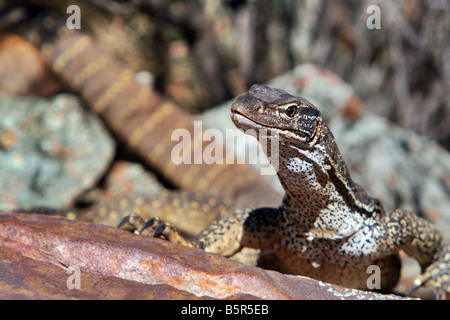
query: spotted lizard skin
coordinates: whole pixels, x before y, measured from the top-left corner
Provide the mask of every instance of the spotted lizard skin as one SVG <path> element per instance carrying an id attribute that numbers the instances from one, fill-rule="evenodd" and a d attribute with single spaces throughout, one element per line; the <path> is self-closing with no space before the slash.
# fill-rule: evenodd
<path id="1" fill-rule="evenodd" d="M 127 217 L 122 221 L 121 226 L 139 225 L 141 231 L 189 246 L 199 246 L 208 251 L 232 257 L 243 248 L 252 248 L 262 250 L 257 265 L 291 274 L 299 274 L 352 288 L 367 289 L 368 267 L 374 265 L 380 267 L 381 290 L 391 289 L 398 281 L 401 266 L 398 254 L 401 250 L 418 261 L 425 272 L 415 281 L 413 290 L 427 283 L 435 287 L 437 293 L 449 292 L 450 250 L 443 242 L 442 236 L 434 225 L 412 213 L 400 210 L 387 213 L 378 200 L 369 196 L 363 188 L 351 180 L 347 167 L 340 153 L 332 133 L 325 123 L 319 110 L 305 99 L 291 95 L 280 89 L 273 89 L 263 85 L 254 85 L 247 93 L 239 97 L 231 108 L 233 123 L 242 130 L 254 129 L 258 130 L 267 129 L 279 136 L 279 156 L 267 152 L 273 163 L 279 163 L 278 176 L 286 193 L 281 206 L 277 208 L 262 207 L 257 209 L 238 211 L 215 222 L 199 234 L 194 242 L 180 240 L 174 227 L 155 221 L 143 225 L 135 216 Z"/>

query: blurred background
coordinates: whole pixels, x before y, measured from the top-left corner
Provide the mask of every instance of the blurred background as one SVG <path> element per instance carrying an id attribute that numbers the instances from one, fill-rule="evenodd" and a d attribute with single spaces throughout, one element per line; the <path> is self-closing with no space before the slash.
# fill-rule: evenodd
<path id="1" fill-rule="evenodd" d="M 135 71 L 146 71 L 151 77 L 153 87 L 191 112 L 201 112 L 229 99 L 245 90 L 253 83 L 264 83 L 299 64 L 310 62 L 333 72 L 352 85 L 357 95 L 369 109 L 387 118 L 402 127 L 413 130 L 438 142 L 446 148 L 450 149 L 450 115 L 449 98 L 450 68 L 449 49 L 450 15 L 448 1 L 442 0 L 367 1 L 351 0 L 326 1 L 320 0 L 221 0 L 208 1 L 194 0 L 135 0 L 29 1 L 13 1 L 13 5 L 32 4 L 55 11 L 67 18 L 66 8 L 73 3 L 81 8 L 81 31 L 94 35 L 98 42 Z M 2 39 L 0 50 L 0 91 L 26 95 L 16 63 L 24 66 L 7 36 Z M 370 15 L 366 10 L 373 3 L 381 8 L 381 29 L 367 29 L 366 22 Z M 49 93 L 57 91 L 56 85 L 50 81 L 42 91 Z M 5 7 L 9 1 L 0 1 L 0 6 Z"/>
<path id="2" fill-rule="evenodd" d="M 130 159 L 129 150 L 108 131 L 97 115 L 85 110 L 86 88 L 78 91 L 51 66 L 53 58 L 45 54 L 54 46 L 49 34 L 58 36 L 73 12 L 66 10 L 71 4 L 80 7 L 80 34 L 86 35 L 109 56 L 131 69 L 136 78 L 159 97 L 149 101 L 172 101 L 189 114 L 210 114 L 213 126 L 234 128 L 229 119 L 229 105 L 232 98 L 246 90 L 254 83 L 266 83 L 277 78 L 273 85 L 312 100 L 321 110 L 334 133 L 354 179 L 383 201 L 387 209 L 406 208 L 435 220 L 444 215 L 450 223 L 450 155 L 450 108 L 449 103 L 450 81 L 450 13 L 448 1 L 430 0 L 403 1 L 315 0 L 210 0 L 85 0 L 73 1 L 51 0 L 0 1 L 0 159 L 2 163 L 0 185 L 0 207 L 5 210 L 39 206 L 60 208 L 76 203 L 73 199 L 105 181 L 105 172 L 114 172 L 113 160 Z M 379 29 L 368 29 L 368 20 L 374 21 L 371 5 L 379 7 Z M 108 90 L 116 76 L 107 76 L 100 80 Z M 151 169 L 161 176 L 167 174 L 156 165 Z M 148 151 L 159 142 L 156 136 L 149 144 Z M 149 190 L 148 182 L 142 182 L 142 190 Z M 136 181 L 136 173 L 129 173 L 131 181 Z M 379 118 L 366 117 L 366 110 Z"/>

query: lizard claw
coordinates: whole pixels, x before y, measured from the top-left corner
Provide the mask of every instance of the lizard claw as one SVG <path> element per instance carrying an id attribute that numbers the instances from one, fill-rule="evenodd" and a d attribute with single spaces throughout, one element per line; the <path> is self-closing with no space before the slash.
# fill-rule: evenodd
<path id="1" fill-rule="evenodd" d="M 145 222 L 145 220 L 140 216 L 136 213 L 133 213 L 125 217 L 120 220 L 117 226 L 117 228 L 132 232 L 134 232 L 141 229 Z"/>
<path id="2" fill-rule="evenodd" d="M 197 243 L 187 240 L 182 236 L 179 233 L 176 228 L 169 224 L 165 223 L 159 218 L 152 218 L 146 221 L 142 217 L 135 213 L 134 213 L 121 219 L 117 227 L 124 230 L 132 232 L 138 231 L 139 234 L 146 236 L 163 239 L 175 243 L 190 247 L 200 247 Z"/>
<path id="3" fill-rule="evenodd" d="M 168 240 L 168 238 L 170 231 L 172 231 L 176 232 L 175 228 L 165 223 L 160 219 L 155 217 L 148 220 L 143 224 L 139 231 L 140 234 L 163 239 Z M 165 235 L 165 233 L 164 232 L 166 228 L 171 229 L 172 230 L 167 230 Z"/>
<path id="4" fill-rule="evenodd" d="M 139 233 L 142 234 L 143 234 L 144 231 L 147 230 L 147 235 L 149 232 L 149 230 L 153 230 L 151 229 L 155 227 L 154 226 L 156 223 L 158 227 L 162 222 L 159 218 L 151 218 L 144 223 L 139 230 Z M 154 236 L 152 233 L 151 236 Z"/>
<path id="5" fill-rule="evenodd" d="M 155 228 L 152 234 L 152 237 L 157 237 L 157 238 L 161 237 L 161 234 L 162 236 L 166 227 L 166 225 L 164 224 L 160 224 L 159 226 Z"/>
<path id="6" fill-rule="evenodd" d="M 129 219 L 130 219 L 129 217 L 131 216 L 126 216 L 122 218 L 117 225 L 116 228 L 122 229 L 126 228 L 124 227 L 129 224 Z"/>
<path id="7" fill-rule="evenodd" d="M 446 246 L 441 252 L 437 260 L 426 269 L 422 275 L 415 279 L 413 286 L 410 292 L 410 296 L 420 287 L 427 285 L 431 285 L 435 293 L 436 300 L 445 299 L 450 296 L 450 246 Z"/>

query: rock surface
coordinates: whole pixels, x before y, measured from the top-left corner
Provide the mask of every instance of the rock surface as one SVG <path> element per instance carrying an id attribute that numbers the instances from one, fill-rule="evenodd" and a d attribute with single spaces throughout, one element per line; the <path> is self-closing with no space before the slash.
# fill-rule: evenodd
<path id="1" fill-rule="evenodd" d="M 62 94 L 48 100 L 37 98 L 12 97 L 0 94 L 0 177 L 0 209 L 6 211 L 36 207 L 62 208 L 71 205 L 74 198 L 87 189 L 92 187 L 103 174 L 107 168 L 114 154 L 114 143 L 103 123 L 91 112 L 84 109 L 79 99 L 72 95 Z"/>
<path id="2" fill-rule="evenodd" d="M 21 96 L 27 95 L 50 96 L 57 93 L 62 90 L 62 85 L 51 72 L 49 67 L 38 50 L 31 44 L 18 35 L 3 32 L 0 35 L 0 92 Z"/>
<path id="3" fill-rule="evenodd" d="M 0 299 L 7 299 L 212 299 L 392 299 L 402 299 L 394 295 L 385 295 L 344 288 L 303 277 L 288 276 L 275 272 L 247 266 L 223 257 L 196 249 L 191 249 L 157 239 L 143 237 L 110 227 L 77 221 L 70 221 L 62 217 L 28 214 L 9 214 L 0 212 Z"/>

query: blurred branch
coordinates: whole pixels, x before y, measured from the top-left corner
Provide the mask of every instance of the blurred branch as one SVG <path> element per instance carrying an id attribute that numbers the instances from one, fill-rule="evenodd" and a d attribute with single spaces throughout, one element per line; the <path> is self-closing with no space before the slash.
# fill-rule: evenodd
<path id="1" fill-rule="evenodd" d="M 268 71 L 267 65 L 268 55 L 268 50 L 269 46 L 266 34 L 267 24 L 267 16 L 269 12 L 269 3 L 265 0 L 254 0 L 256 1 L 247 2 L 237 8 L 235 14 L 236 20 L 235 24 L 239 37 L 236 44 L 237 48 L 237 59 L 245 87 L 249 87 L 253 84 L 266 82 Z"/>
<path id="2" fill-rule="evenodd" d="M 129 0 L 119 5 L 127 6 L 121 9 L 116 6 L 116 10 L 122 11 L 131 7 L 145 13 L 153 19 L 170 25 L 177 28 L 182 33 L 189 44 L 198 66 L 203 76 L 206 89 L 210 97 L 210 104 L 215 105 L 232 97 L 230 90 L 225 78 L 225 72 L 216 47 L 216 40 L 212 23 L 207 18 L 201 5 L 198 0 L 186 0 L 182 2 L 184 7 L 182 12 L 178 14 L 173 13 L 166 7 L 157 4 L 153 1 L 149 0 Z M 110 10 L 110 3 L 119 4 L 111 0 L 91 0 L 89 1 L 104 9 Z"/>
<path id="3" fill-rule="evenodd" d="M 331 38 L 332 28 L 334 24 L 335 20 L 333 13 L 334 1 L 322 1 L 321 4 L 321 8 L 319 14 L 320 15 L 318 19 L 321 23 L 317 26 L 316 33 L 313 37 L 316 39 L 314 44 L 311 50 L 311 60 L 318 64 L 322 66 L 327 62 L 333 43 L 328 40 Z"/>
<path id="4" fill-rule="evenodd" d="M 399 120 L 402 126 L 411 127 L 412 123 L 411 96 L 408 83 L 408 70 L 404 53 L 400 38 L 396 31 L 391 29 L 391 34 L 388 38 L 388 47 L 392 65 L 394 72 L 393 76 L 395 93 L 397 98 L 397 102 L 402 116 Z"/>
<path id="5" fill-rule="evenodd" d="M 194 38 L 196 33 L 203 27 L 204 17 L 201 13 L 202 9 L 196 0 L 192 1 L 192 0 L 185 1 L 185 3 L 187 10 L 178 15 L 173 13 L 165 7 L 156 4 L 149 0 L 129 0 L 127 1 L 137 9 L 148 14 L 152 18 L 159 21 L 164 22 L 176 27 L 190 39 Z"/>
<path id="6" fill-rule="evenodd" d="M 87 1 L 98 8 L 103 9 L 113 14 L 123 15 L 129 12 L 133 9 L 133 6 L 125 2 L 119 2 L 108 0 L 89 0 Z"/>
<path id="7" fill-rule="evenodd" d="M 0 4 L 5 3 L 11 5 L 28 4 L 53 11 L 57 8 L 60 15 L 65 18 L 65 8 L 74 2 L 89 4 L 107 17 L 105 25 L 110 24 L 112 14 L 126 22 L 134 21 L 130 28 L 138 26 L 138 37 L 144 45 L 139 58 L 150 63 L 148 70 L 158 70 L 159 90 L 170 94 L 174 89 L 182 97 L 185 93 L 179 88 L 189 88 L 186 92 L 195 92 L 201 99 L 186 99 L 197 105 L 214 105 L 231 97 L 229 85 L 233 84 L 233 89 L 241 90 L 256 82 L 264 82 L 297 64 L 311 62 L 333 71 L 352 84 L 356 92 L 374 111 L 407 128 L 412 129 L 435 139 L 450 149 L 450 111 L 448 94 L 450 90 L 450 67 L 448 34 L 450 34 L 450 13 L 448 1 L 440 0 L 385 1 L 323 0 L 224 0 L 212 2 L 199 0 L 0 0 Z M 368 17 L 366 10 L 371 3 L 381 6 L 381 30 L 369 30 L 365 24 Z M 171 48 L 174 29 L 183 51 L 172 62 L 168 53 Z M 171 66 L 189 66 L 177 80 L 166 69 L 159 67 L 165 63 Z M 22 25 L 4 16 L 0 20 L 5 25 Z M 95 18 L 85 17 L 91 10 L 84 10 L 83 19 L 98 22 Z M 123 46 L 122 41 L 117 41 L 119 47 Z M 148 31 L 147 26 L 156 27 Z"/>

